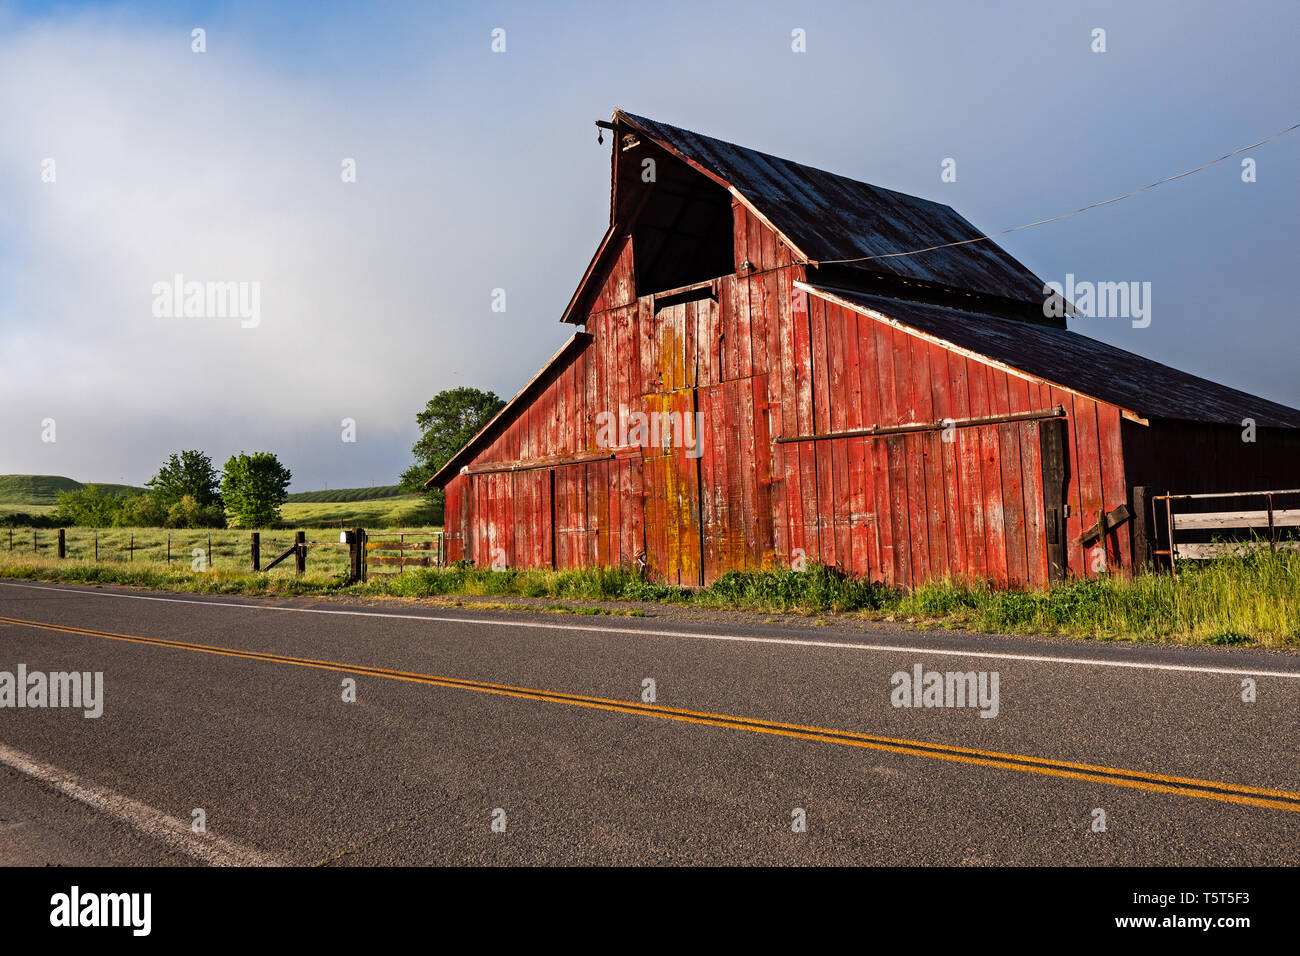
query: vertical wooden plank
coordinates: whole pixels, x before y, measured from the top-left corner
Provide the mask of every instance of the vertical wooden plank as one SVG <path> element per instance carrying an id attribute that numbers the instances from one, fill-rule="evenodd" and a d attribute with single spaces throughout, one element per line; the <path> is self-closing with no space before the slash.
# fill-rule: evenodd
<path id="1" fill-rule="evenodd" d="M 1003 371 L 991 368 L 987 368 L 990 386 L 989 393 L 991 414 L 1000 415 L 1007 415 L 1011 410 L 1009 394 L 1009 376 Z"/>
<path id="2" fill-rule="evenodd" d="M 794 336 L 796 374 L 796 411 L 800 435 L 814 434 L 816 430 L 813 377 L 813 366 L 808 294 L 791 286 L 791 320 Z M 799 483 L 803 546 L 807 561 L 820 560 L 820 518 L 818 504 L 817 466 L 815 442 L 798 442 Z"/>
<path id="3" fill-rule="evenodd" d="M 734 568 L 731 552 L 730 526 L 733 521 L 739 522 L 739 515 L 731 513 L 731 472 L 737 451 L 733 443 L 728 436 L 728 413 L 726 405 L 726 391 L 724 385 L 720 384 L 710 390 L 710 419 L 714 437 L 713 460 L 712 509 L 715 523 L 712 529 L 713 551 L 717 576 Z"/>
<path id="4" fill-rule="evenodd" d="M 699 461 L 700 479 L 700 517 L 702 536 L 701 563 L 706 584 L 719 577 L 718 545 L 719 518 L 717 490 L 720 486 L 715 464 L 721 442 L 714 439 L 719 433 L 715 422 L 716 408 L 716 387 L 709 386 L 698 389 L 696 399 L 703 418 L 701 456 Z"/>
<path id="5" fill-rule="evenodd" d="M 775 541 L 774 512 L 772 500 L 773 488 L 773 477 L 772 444 L 770 438 L 770 419 L 764 406 L 768 393 L 767 376 L 755 376 L 751 381 L 750 398 L 754 412 L 752 439 L 756 464 L 757 488 L 757 501 L 755 509 L 757 523 L 758 567 L 770 570 L 775 564 Z"/>
<path id="6" fill-rule="evenodd" d="M 1017 376 L 1006 374 L 1008 385 L 1008 395 L 1009 399 L 1008 406 L 1009 413 L 1027 412 L 1038 410 L 1030 398 L 1030 386 L 1027 381 Z"/>
<path id="7" fill-rule="evenodd" d="M 628 476 L 629 506 L 631 513 L 631 525 L 632 539 L 628 547 L 635 560 L 643 563 L 648 560 L 645 531 L 645 515 L 646 511 L 644 495 L 645 490 L 643 464 L 639 457 L 629 458 L 626 464 Z"/>
<path id="8" fill-rule="evenodd" d="M 1098 515 L 1104 508 L 1096 402 L 1074 394 L 1073 399 L 1079 472 L 1080 518 L 1083 528 L 1090 527 L 1096 522 Z M 1094 543 L 1088 547 L 1084 555 L 1084 574 L 1089 577 L 1096 577 L 1095 567 L 1100 567 L 1106 556 L 1104 543 Z"/>
<path id="9" fill-rule="evenodd" d="M 559 453 L 559 423 L 560 419 L 559 404 L 559 376 L 548 385 L 546 393 L 549 402 L 546 410 L 547 420 L 545 425 L 546 443 L 546 454 L 555 455 Z"/>
<path id="10" fill-rule="evenodd" d="M 732 294 L 729 301 L 733 312 L 730 328 L 735 329 L 736 377 L 746 378 L 753 374 L 753 347 L 751 331 L 751 317 L 749 301 L 749 282 L 744 276 L 733 276 L 726 279 L 732 287 Z"/>
<path id="11" fill-rule="evenodd" d="M 683 385 L 691 388 L 699 386 L 699 339 L 701 326 L 706 320 L 708 300 L 684 303 L 684 335 L 683 356 L 684 368 Z"/>
<path id="12" fill-rule="evenodd" d="M 1042 588 L 1048 585 L 1049 575 L 1047 542 L 1045 530 L 1043 475 L 1040 453 L 1039 421 L 1027 421 L 1019 423 L 1019 440 L 1022 471 L 1022 491 L 1024 502 L 1024 519 L 1026 546 L 1027 580 L 1029 587 Z"/>
<path id="13" fill-rule="evenodd" d="M 775 273 L 775 303 L 778 322 L 782 357 L 781 426 L 777 434 L 787 438 L 799 435 L 800 424 L 797 409 L 799 387 L 797 382 L 802 373 L 798 366 L 791 296 L 793 289 L 789 267 Z M 800 478 L 800 458 L 798 445 L 779 445 L 782 465 L 782 482 L 777 491 L 786 518 L 786 551 L 782 559 L 787 562 L 793 561 L 797 552 L 806 554 L 807 550 L 804 538 Z"/>
<path id="14" fill-rule="evenodd" d="M 854 576 L 867 576 L 870 571 L 868 553 L 869 512 L 866 493 L 866 438 L 845 439 L 848 470 L 849 551 L 846 567 Z M 843 323 L 839 330 L 844 346 L 843 390 L 838 400 L 845 406 L 844 423 L 849 431 L 862 429 L 861 373 L 859 323 L 872 321 L 852 310 L 842 310 Z"/>
<path id="15" fill-rule="evenodd" d="M 692 303 L 682 303 L 662 312 L 668 326 L 668 333 L 666 338 L 665 347 L 670 349 L 669 355 L 673 372 L 671 385 L 668 390 L 674 390 L 686 387 L 689 383 L 687 379 L 687 339 L 686 330 L 688 315 L 693 318 L 694 308 Z"/>
<path id="16" fill-rule="evenodd" d="M 1121 437 L 1121 414 L 1118 408 L 1109 404 L 1097 403 L 1099 457 L 1102 485 L 1103 507 L 1107 512 L 1127 502 L 1128 497 Z M 1131 572 L 1132 539 L 1132 523 L 1125 523 L 1107 535 L 1107 567 L 1124 574 Z M 1211 447 L 1208 452 L 1210 460 L 1232 461 L 1231 456 L 1214 456 Z M 1244 487 L 1250 485 L 1250 479 L 1244 475 L 1232 487 Z M 1197 430 L 1208 439 L 1212 437 L 1205 428 Z"/>
<path id="17" fill-rule="evenodd" d="M 972 433 L 972 447 L 979 454 L 980 482 L 982 493 L 982 518 L 986 576 L 996 586 L 1005 587 L 1008 580 L 1004 525 L 1000 455 L 996 426 L 980 426 L 969 429 Z M 989 392 L 989 371 L 986 365 L 972 361 L 968 363 L 968 382 L 972 417 L 982 417 L 993 414 Z"/>
<path id="18" fill-rule="evenodd" d="M 752 212 L 746 210 L 746 254 L 753 271 L 757 272 L 763 269 L 762 249 L 763 234 L 769 231 Z"/>
<path id="19" fill-rule="evenodd" d="M 767 391 L 764 404 L 769 440 L 768 447 L 770 476 L 769 495 L 773 533 L 773 548 L 775 561 L 782 565 L 789 564 L 789 528 L 786 501 L 787 484 L 783 445 L 770 442 L 770 437 L 788 434 L 786 430 L 785 373 L 786 359 L 784 343 L 784 327 L 778 309 L 779 277 L 775 271 L 768 271 L 763 276 L 762 304 L 767 332 Z M 765 262 L 776 255 L 769 229 L 765 234 Z"/>
<path id="20" fill-rule="evenodd" d="M 894 574 L 892 583 L 897 587 L 908 588 L 913 587 L 912 557 L 913 553 L 911 545 L 908 470 L 907 466 L 908 458 L 903 436 L 892 434 L 879 443 L 885 445 L 889 476 L 888 484 L 891 500 L 892 545 Z"/>
<path id="21" fill-rule="evenodd" d="M 832 500 L 830 508 L 825 509 L 833 516 L 836 565 L 849 574 L 853 571 L 850 541 L 851 533 L 851 492 L 849 480 L 849 442 L 843 438 L 823 443 L 831 463 Z M 833 432 L 843 432 L 847 427 L 847 403 L 845 399 L 848 392 L 845 368 L 845 326 L 846 310 L 837 305 L 827 303 L 824 307 L 824 329 L 827 347 L 829 374 L 827 389 L 830 414 L 829 429 Z"/>
<path id="22" fill-rule="evenodd" d="M 761 229 L 762 243 L 762 260 L 760 268 L 765 271 L 773 270 L 778 267 L 775 236 L 772 230 L 763 225 Z"/>
<path id="23" fill-rule="evenodd" d="M 743 444 L 742 420 L 744 412 L 739 400 L 739 384 L 725 382 L 722 391 L 725 414 L 725 432 L 728 449 L 727 498 L 728 523 L 727 532 L 727 569 L 744 569 L 746 564 L 747 527 L 752 524 L 753 512 L 751 475 L 752 457 Z"/>
<path id="24" fill-rule="evenodd" d="M 739 333 L 736 327 L 737 310 L 735 305 L 736 283 L 734 275 L 720 279 L 718 308 L 720 334 L 719 338 L 720 366 L 720 381 L 730 380 L 739 376 Z"/>
<path id="25" fill-rule="evenodd" d="M 699 469 L 697 461 L 683 442 L 678 441 L 673 458 L 678 468 L 681 481 L 683 510 L 682 517 L 683 583 L 694 585 L 702 584 L 701 528 L 700 523 L 702 489 L 699 482 Z M 693 389 L 683 389 L 676 394 L 677 404 L 684 421 L 693 419 L 695 394 Z M 693 421 L 689 428 L 694 429 Z"/>
<path id="26" fill-rule="evenodd" d="M 908 492 L 908 519 L 907 523 L 908 545 L 911 561 L 911 585 L 915 586 L 930 581 L 933 574 L 929 543 L 929 513 L 926 490 L 925 447 L 925 437 L 919 434 L 908 434 L 903 436 L 903 450 L 906 460 L 906 476 Z"/>
<path id="27" fill-rule="evenodd" d="M 756 271 L 748 276 L 746 280 L 748 291 L 746 299 L 747 307 L 747 319 L 750 331 L 751 351 L 751 375 L 766 375 L 769 369 L 769 348 L 770 342 L 767 312 L 764 305 L 764 275 Z"/>
<path id="28" fill-rule="evenodd" d="M 897 474 L 892 462 L 893 454 L 887 441 L 875 440 L 873 444 L 876 457 L 873 470 L 873 483 L 877 490 L 878 526 L 880 530 L 881 565 L 890 584 L 906 587 L 910 577 L 909 540 L 907 522 L 899 524 L 897 512 L 893 505 L 900 490 L 895 485 Z M 894 352 L 892 330 L 882 323 L 873 323 L 873 334 L 877 364 L 877 387 L 874 393 L 878 413 L 874 424 L 896 424 L 898 415 L 893 360 Z M 905 480 L 901 492 L 906 495 Z M 900 573 L 906 568 L 907 575 Z"/>
<path id="29" fill-rule="evenodd" d="M 742 495 L 743 533 L 740 559 L 744 568 L 751 570 L 761 568 L 763 560 L 763 543 L 760 528 L 762 517 L 759 505 L 761 474 L 758 461 L 759 451 L 755 438 L 756 416 L 760 413 L 754 402 L 753 386 L 755 379 L 740 380 L 731 387 L 736 418 L 737 445 L 743 466 L 742 475 Z"/>
<path id="30" fill-rule="evenodd" d="M 919 417 L 914 401 L 913 380 L 911 365 L 911 337 L 904 331 L 897 329 L 891 329 L 894 379 L 893 388 L 896 416 L 893 420 L 883 423 L 891 425 L 917 421 Z"/>
<path id="31" fill-rule="evenodd" d="M 863 532 L 866 548 L 864 573 L 872 580 L 884 580 L 880 549 L 882 524 L 888 526 L 888 508 L 882 503 L 888 501 L 876 482 L 881 478 L 880 459 L 877 451 L 880 441 L 863 438 L 859 444 L 862 465 L 861 476 L 863 491 L 862 510 L 865 514 Z M 877 374 L 877 362 L 875 348 L 875 319 L 858 314 L 855 334 L 859 380 L 857 417 L 861 427 L 870 427 L 878 421 Z"/>
<path id="32" fill-rule="evenodd" d="M 1001 458 L 1002 475 L 1004 532 L 1006 547 L 1008 584 L 1012 587 L 1025 587 L 1028 582 L 1025 525 L 1025 510 L 1018 426 L 1014 423 L 997 425 Z"/>
<path id="33" fill-rule="evenodd" d="M 961 432 L 968 429 L 953 428 L 945 431 L 942 437 L 943 467 L 949 534 L 949 572 L 955 576 L 971 576 L 971 560 L 969 554 L 970 532 L 968 517 L 969 506 L 963 494 L 963 466 L 961 450 Z M 936 397 L 936 411 L 942 418 L 955 420 L 969 417 L 969 399 L 966 380 L 966 358 L 936 346 L 932 350 L 932 368 L 945 370 L 942 400 Z"/>
<path id="34" fill-rule="evenodd" d="M 922 472 L 926 494 L 925 506 L 928 573 L 930 579 L 945 577 L 948 572 L 947 544 L 947 509 L 943 476 L 942 435 L 936 432 L 929 432 L 918 436 L 917 446 L 923 458 Z M 913 406 L 917 421 L 933 422 L 940 417 L 933 406 L 934 378 L 932 374 L 930 344 L 921 339 L 909 336 L 912 355 Z"/>
<path id="35" fill-rule="evenodd" d="M 733 274 L 743 274 L 743 264 L 748 255 L 748 228 L 749 218 L 747 209 L 737 200 L 733 198 L 732 203 L 733 229 Z"/>
<path id="36" fill-rule="evenodd" d="M 814 411 L 814 431 L 818 433 L 831 431 L 830 396 L 830 374 L 826 330 L 825 302 L 820 296 L 810 296 L 808 306 L 809 311 Z M 815 442 L 814 447 L 819 529 L 819 560 L 828 567 L 837 564 L 835 545 L 833 467 L 831 447 L 825 442 Z"/>

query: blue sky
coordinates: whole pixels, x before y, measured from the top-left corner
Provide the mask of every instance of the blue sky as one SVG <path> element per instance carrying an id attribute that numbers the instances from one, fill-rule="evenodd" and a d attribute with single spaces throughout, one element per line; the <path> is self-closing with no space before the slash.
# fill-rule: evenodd
<path id="1" fill-rule="evenodd" d="M 557 320 L 607 224 L 608 144 L 598 147 L 592 122 L 619 107 L 892 188 L 944 201 L 988 232 L 1060 213 L 1189 168 L 1300 121 L 1300 70 L 1293 50 L 1300 14 L 1294 3 L 668 3 L 633 6 L 573 4 L 5 4 L 0 0 L 0 362 L 0 472 L 59 473 L 86 480 L 143 482 L 171 450 L 198 446 L 220 462 L 237 450 L 276 450 L 295 473 L 294 489 L 390 483 L 409 460 L 415 413 L 436 390 L 466 383 L 512 395 L 569 333 Z M 1077 331 L 1289 405 L 1300 405 L 1300 334 L 1292 314 L 1300 131 L 1254 151 L 1258 181 L 1243 184 L 1237 159 L 1115 205 L 1008 237 L 1002 244 L 1044 279 L 1151 282 L 1152 323 L 1141 330 L 1122 320 L 1075 320 Z M 180 272 L 193 279 L 260 282 L 261 321 L 159 319 L 151 313 L 151 284 Z M 957 159 L 957 182 L 940 182 L 940 162 Z M 340 441 L 342 418 L 357 420 L 357 442 Z M 506 29 L 506 53 L 490 52 L 492 28 Z M 490 311 L 492 289 L 507 289 L 507 312 Z M 1091 53 L 1091 31 L 1106 29 L 1107 53 Z M 790 51 L 793 28 L 807 31 L 807 53 Z M 356 159 L 357 183 L 341 182 L 342 159 Z M 207 53 L 191 52 L 193 28 L 206 30 Z M 45 418 L 57 422 L 57 442 L 40 441 Z M 56 182 L 40 181 L 44 159 L 55 159 Z"/>

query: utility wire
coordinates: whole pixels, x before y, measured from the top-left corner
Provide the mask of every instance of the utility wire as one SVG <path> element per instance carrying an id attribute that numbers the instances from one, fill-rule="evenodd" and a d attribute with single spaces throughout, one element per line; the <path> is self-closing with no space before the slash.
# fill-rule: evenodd
<path id="1" fill-rule="evenodd" d="M 986 235 L 904 252 L 837 260 L 821 260 L 819 265 L 848 264 L 874 260 L 909 256 L 952 247 L 986 241 L 1011 233 L 1068 218 L 1088 210 L 1130 198 L 1155 187 L 1199 172 L 1236 155 L 1258 147 L 1300 128 L 1300 122 L 1253 144 L 1241 147 L 1191 170 L 1159 180 L 1141 188 L 1119 196 L 1089 204 L 1062 215 L 1040 220 Z"/>

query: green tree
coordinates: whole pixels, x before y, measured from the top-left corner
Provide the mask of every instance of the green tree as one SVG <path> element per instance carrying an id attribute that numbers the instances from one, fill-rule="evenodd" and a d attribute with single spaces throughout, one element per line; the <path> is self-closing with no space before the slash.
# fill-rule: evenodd
<path id="1" fill-rule="evenodd" d="M 52 515 L 59 524 L 65 524 L 99 528 L 110 527 L 123 506 L 123 497 L 103 490 L 92 482 L 77 490 L 58 492 L 56 507 Z"/>
<path id="2" fill-rule="evenodd" d="M 221 497 L 218 489 L 220 477 L 208 456 L 197 450 L 186 450 L 171 455 L 155 476 L 145 484 L 154 491 L 163 506 L 169 508 L 188 495 L 202 508 L 221 504 Z"/>
<path id="3" fill-rule="evenodd" d="M 124 497 L 114 520 L 114 524 L 121 527 L 162 527 L 167 515 L 167 507 L 156 492 L 140 492 Z"/>
<path id="4" fill-rule="evenodd" d="M 242 452 L 232 456 L 225 466 L 221 484 L 221 492 L 226 507 L 235 517 L 242 528 L 265 528 L 278 519 L 281 506 L 287 498 L 287 489 L 291 479 L 291 472 L 281 464 L 273 453 L 259 452 L 249 455 Z"/>
<path id="5" fill-rule="evenodd" d="M 415 417 L 422 435 L 412 448 L 416 462 L 402 473 L 399 482 L 405 490 L 425 493 L 424 483 L 504 407 L 505 402 L 493 392 L 464 386 L 437 393 Z M 430 497 L 440 510 L 442 503 L 442 492 L 433 489 Z"/>

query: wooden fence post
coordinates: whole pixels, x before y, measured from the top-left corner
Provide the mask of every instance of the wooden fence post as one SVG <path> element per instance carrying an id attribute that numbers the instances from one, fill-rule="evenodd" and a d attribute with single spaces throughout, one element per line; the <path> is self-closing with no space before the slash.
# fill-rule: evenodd
<path id="1" fill-rule="evenodd" d="M 214 570 L 214 566 L 212 556 L 212 552 L 211 533 L 209 532 L 207 536 L 207 568 L 210 572 Z"/>
<path id="2" fill-rule="evenodd" d="M 167 553 L 166 557 L 167 563 L 169 566 L 171 562 L 171 543 L 172 535 L 169 533 L 167 536 Z"/>
<path id="3" fill-rule="evenodd" d="M 129 561 L 133 561 L 133 553 L 135 548 L 134 543 L 134 535 L 132 532 L 130 536 L 129 553 Z"/>
<path id="4" fill-rule="evenodd" d="M 98 533 L 97 529 L 94 533 L 94 557 L 96 564 L 98 561 Z"/>
<path id="5" fill-rule="evenodd" d="M 33 530 L 33 553 L 35 556 L 38 552 L 37 533 L 35 528 Z"/>
<path id="6" fill-rule="evenodd" d="M 306 535 L 305 531 L 298 531 L 295 536 L 296 548 L 295 561 L 296 559 L 296 571 L 299 575 L 305 573 L 306 567 Z"/>
<path id="7" fill-rule="evenodd" d="M 250 544 L 251 552 L 251 568 L 253 572 L 260 572 L 261 567 L 260 556 L 260 532 L 252 532 Z"/>
<path id="8" fill-rule="evenodd" d="M 65 546 L 66 542 L 65 533 L 65 529 L 58 529 L 57 557 L 60 559 L 64 559 L 66 555 Z"/>
<path id="9" fill-rule="evenodd" d="M 348 577 L 349 583 L 355 583 L 360 581 L 362 576 L 363 546 L 364 531 L 358 528 L 346 533 L 349 546 L 349 573 Z"/>

